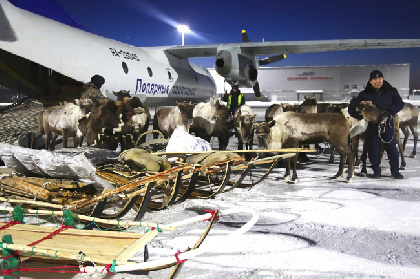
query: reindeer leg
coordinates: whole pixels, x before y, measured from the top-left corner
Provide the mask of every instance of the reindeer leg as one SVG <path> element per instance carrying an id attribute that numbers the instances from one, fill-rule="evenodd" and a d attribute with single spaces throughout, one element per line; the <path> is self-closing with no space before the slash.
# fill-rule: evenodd
<path id="1" fill-rule="evenodd" d="M 53 134 L 51 140 L 51 150 L 55 150 L 56 141 L 58 137 L 58 134 Z"/>
<path id="2" fill-rule="evenodd" d="M 238 136 L 238 150 L 243 150 L 243 142 Z"/>
<path id="3" fill-rule="evenodd" d="M 351 149 L 349 148 L 346 153 L 347 153 L 348 169 L 348 175 L 346 180 L 350 183 L 353 181 L 354 175 L 354 162 L 353 153 Z"/>
<path id="4" fill-rule="evenodd" d="M 299 180 L 297 176 L 297 169 L 296 171 L 297 165 L 297 155 L 296 155 L 291 158 L 293 165 L 293 175 L 291 181 L 294 183 L 298 183 Z M 290 165 L 290 161 L 289 159 L 289 163 Z M 290 169 L 290 166 L 289 167 Z"/>
<path id="5" fill-rule="evenodd" d="M 338 179 L 336 178 L 341 178 L 343 176 L 344 168 L 346 157 L 343 151 L 341 150 L 339 150 L 340 156 L 340 160 L 339 169 L 337 173 L 334 177 L 334 178 Z"/>
<path id="6" fill-rule="evenodd" d="M 80 140 L 81 138 L 77 136 L 75 136 L 74 139 L 74 148 L 80 147 Z"/>
<path id="7" fill-rule="evenodd" d="M 409 127 L 414 137 L 414 145 L 413 150 L 410 156 L 410 158 L 415 158 L 416 156 L 416 150 L 418 139 L 418 133 L 417 129 L 418 117 L 415 117 L 411 122 Z"/>
<path id="8" fill-rule="evenodd" d="M 63 148 L 67 148 L 68 136 L 68 129 L 63 129 L 62 132 Z"/>
<path id="9" fill-rule="evenodd" d="M 403 151 L 405 151 L 407 142 L 408 140 L 409 135 L 409 131 L 408 127 L 403 127 L 405 128 L 401 128 L 402 131 L 404 135 L 403 146 Z"/>
<path id="10" fill-rule="evenodd" d="M 51 141 L 52 137 L 52 135 L 49 131 L 49 133 L 46 133 L 45 142 L 45 149 L 48 150 L 53 150 L 52 147 Z"/>
<path id="11" fill-rule="evenodd" d="M 37 134 L 33 135 L 31 141 L 31 147 L 33 150 L 35 142 L 38 138 L 42 136 L 43 132 L 42 130 L 42 132 L 38 131 Z"/>
<path id="12" fill-rule="evenodd" d="M 359 142 L 359 136 L 356 136 L 351 139 L 351 143 L 353 155 L 355 159 L 354 167 L 360 166 L 360 158 L 358 154 Z"/>
<path id="13" fill-rule="evenodd" d="M 334 163 L 334 158 L 335 160 L 334 155 L 335 148 L 331 146 L 330 151 L 330 157 L 328 162 L 330 163 Z"/>
<path id="14" fill-rule="evenodd" d="M 290 180 L 290 160 L 292 159 L 288 158 L 282 161 L 285 162 L 285 169 L 286 169 L 285 171 L 284 180 Z"/>
<path id="15" fill-rule="evenodd" d="M 399 151 L 401 159 L 401 164 L 400 168 L 401 170 L 405 170 L 406 168 L 406 163 L 404 153 L 403 143 L 402 145 L 401 140 L 401 136 L 399 130 L 399 129 L 395 131 L 395 134 Z"/>
<path id="16" fill-rule="evenodd" d="M 362 163 L 362 168 L 360 174 L 362 176 L 366 176 L 367 174 L 367 156 L 368 158 L 367 145 L 365 138 L 363 144 L 363 149 L 362 154 L 360 158 Z"/>

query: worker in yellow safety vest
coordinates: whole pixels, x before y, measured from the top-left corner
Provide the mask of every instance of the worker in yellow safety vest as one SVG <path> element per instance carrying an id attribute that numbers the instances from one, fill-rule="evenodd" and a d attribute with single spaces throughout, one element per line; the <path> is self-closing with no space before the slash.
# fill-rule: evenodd
<path id="1" fill-rule="evenodd" d="M 245 104 L 245 100 L 244 96 L 239 89 L 237 85 L 233 85 L 229 95 L 226 91 L 223 97 L 223 101 L 227 102 L 227 107 L 232 115 L 234 115 L 235 112 L 238 107 Z"/>

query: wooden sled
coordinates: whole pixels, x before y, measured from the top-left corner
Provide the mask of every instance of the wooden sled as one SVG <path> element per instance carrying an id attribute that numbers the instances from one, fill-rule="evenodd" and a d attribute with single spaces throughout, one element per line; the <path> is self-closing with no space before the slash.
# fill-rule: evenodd
<path id="1" fill-rule="evenodd" d="M 144 222 L 118 222 L 118 226 L 124 228 L 131 226 L 137 227 L 141 226 L 151 228 L 141 233 L 104 231 L 88 231 L 71 228 L 71 224 L 76 220 L 93 221 L 101 226 L 105 224 L 117 224 L 117 221 L 108 220 L 75 214 L 68 211 L 52 213 L 56 216 L 63 216 L 64 222 L 68 227 L 59 228 L 15 223 L 18 222 L 1 223 L 0 230 L 2 254 L 3 258 L 2 269 L 3 274 L 14 274 L 28 270 L 21 267 L 17 251 L 22 258 L 29 258 L 33 261 L 39 261 L 49 263 L 66 263 L 75 264 L 80 273 L 111 273 L 149 271 L 171 267 L 175 267 L 170 275 L 171 279 L 178 273 L 184 261 L 205 252 L 203 248 L 199 247 L 207 236 L 213 224 L 220 216 L 238 213 L 252 213 L 252 218 L 237 230 L 231 233 L 232 236 L 242 234 L 249 230 L 258 220 L 258 212 L 245 208 L 236 208 L 220 211 L 216 211 L 174 223 L 170 225 L 156 224 Z M 206 220 L 211 221 L 191 250 L 189 247 L 182 252 L 178 251 L 173 257 L 167 257 L 157 260 L 138 263 L 130 260 L 136 253 L 142 249 L 162 231 L 175 231 L 180 227 Z M 34 215 L 51 214 L 52 211 L 24 210 L 25 214 Z M 1 207 L 1 210 L 13 211 L 13 208 Z"/>
<path id="2" fill-rule="evenodd" d="M 290 152 L 281 155 L 245 162 L 244 158 L 230 151 L 183 152 L 171 153 L 153 153 L 158 155 L 175 156 L 182 157 L 183 161 L 177 161 L 173 163 L 172 168 L 156 173 L 144 171 L 140 172 L 131 171 L 127 166 L 112 165 L 97 168 L 97 175 L 110 182 L 116 187 L 112 190 L 106 190 L 102 193 L 98 194 L 84 190 L 82 183 L 60 180 L 13 176 L 3 176 L 0 180 L 0 185 L 3 192 L 9 195 L 8 201 L 13 199 L 16 204 L 24 204 L 33 208 L 46 209 L 69 209 L 75 212 L 98 218 L 112 219 L 124 217 L 130 210 L 135 209 L 135 215 L 133 221 L 140 221 L 147 210 L 160 210 L 173 204 L 182 202 L 189 198 L 209 199 L 220 193 L 232 190 L 237 187 L 250 187 L 265 179 L 274 168 L 279 160 L 292 156 L 299 152 L 312 152 L 314 149 L 281 149 L 277 150 L 240 150 L 240 152 Z M 272 164 L 262 177 L 250 183 L 242 183 L 255 166 L 268 164 Z M 201 155 L 194 159 L 191 159 L 193 155 Z M 217 159 L 220 154 L 228 154 Z"/>

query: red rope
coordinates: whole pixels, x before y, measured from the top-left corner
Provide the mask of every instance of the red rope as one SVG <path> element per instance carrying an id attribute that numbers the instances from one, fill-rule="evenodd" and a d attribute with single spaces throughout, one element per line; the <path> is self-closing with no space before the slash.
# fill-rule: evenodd
<path id="1" fill-rule="evenodd" d="M 19 256 L 20 251 L 16 250 L 17 251 L 13 251 L 15 252 L 9 255 L 10 256 L 2 257 L 3 260 L 8 259 L 14 256 Z"/>
<path id="2" fill-rule="evenodd" d="M 113 264 L 109 264 L 105 265 L 105 266 L 101 272 L 101 273 L 105 272 L 103 271 L 106 270 L 107 274 L 114 274 L 114 273 L 110 271 L 110 269 L 112 265 Z"/>
<path id="3" fill-rule="evenodd" d="M 39 240 L 27 245 L 28 246 L 36 246 L 34 245 L 38 244 L 43 241 L 48 239 L 52 239 L 53 237 L 54 236 L 65 230 L 70 229 L 68 228 L 73 228 L 73 226 L 67 226 L 63 225 L 62 227 L 56 230 L 50 234 L 43 238 Z"/>
<path id="4" fill-rule="evenodd" d="M 12 269 L 11 270 L 3 269 L 2 268 L 1 273 L 4 277 L 4 275 L 8 275 L 13 277 L 20 278 L 19 276 L 13 274 L 11 273 L 17 271 Z"/>
<path id="5" fill-rule="evenodd" d="M 211 213 L 211 217 L 204 220 L 203 221 L 203 222 L 208 221 L 210 221 L 215 214 L 216 212 L 214 209 L 213 211 L 207 210 L 203 210 L 206 212 Z M 215 219 L 217 221 L 219 221 L 219 216 L 216 216 Z"/>
<path id="6" fill-rule="evenodd" d="M 62 270 L 64 269 L 75 268 L 79 268 L 79 266 L 62 266 L 52 267 L 28 268 L 26 267 L 7 270 L 8 269 L 2 269 L 1 272 L 2 275 L 8 275 L 13 277 L 20 278 L 20 277 L 12 274 L 12 272 L 17 272 L 21 271 L 26 272 L 30 271 L 35 272 L 58 273 L 87 273 L 86 271 L 82 271 L 78 270 L 77 271 L 67 270 Z M 74 227 L 72 226 L 67 226 L 63 225 L 62 227 L 56 230 L 45 237 L 28 245 L 29 246 L 33 246 L 47 239 L 52 239 L 56 235 L 63 231 Z M 16 224 L 20 224 L 20 222 L 12 221 L 0 228 L 0 230 L 5 229 Z M 6 257 L 3 257 L 3 259 L 7 259 L 13 256 L 19 256 L 20 251 L 15 251 L 14 253 Z M 55 270 L 59 268 L 61 270 Z M 109 270 L 108 273 L 113 274 L 109 272 Z"/>
<path id="7" fill-rule="evenodd" d="M 17 224 L 21 224 L 21 222 L 17 221 L 11 221 L 9 222 L 5 225 L 1 227 L 0 226 L 0 230 L 3 230 L 8 228 L 12 226 Z"/>
<path id="8" fill-rule="evenodd" d="M 31 268 L 27 268 L 25 265 L 25 267 L 16 269 L 18 271 L 28 272 L 29 271 L 36 272 L 40 271 L 38 272 L 56 273 L 87 273 L 86 271 L 82 271 L 78 270 L 77 271 L 67 270 L 61 270 L 64 269 L 70 269 L 79 268 L 79 266 L 66 266 L 48 267 Z M 62 269 L 60 270 L 53 270 L 55 269 Z"/>
<path id="9" fill-rule="evenodd" d="M 180 264 L 186 261 L 186 259 L 184 260 L 180 260 L 179 257 L 179 255 L 182 253 L 179 249 L 177 253 L 175 253 L 175 257 L 177 261 L 178 264 Z"/>

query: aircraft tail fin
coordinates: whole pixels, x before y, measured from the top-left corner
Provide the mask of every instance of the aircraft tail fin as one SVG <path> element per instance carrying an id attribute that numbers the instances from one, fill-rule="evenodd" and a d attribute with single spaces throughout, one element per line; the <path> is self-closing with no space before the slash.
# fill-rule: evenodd
<path id="1" fill-rule="evenodd" d="M 65 24 L 82 30 L 87 31 L 85 27 L 64 10 L 58 3 L 53 0 L 35 0 L 37 1 L 29 0 L 9 0 L 10 3 L 17 7 L 31 12 Z M 3 16 L 0 14 L 1 18 Z"/>

